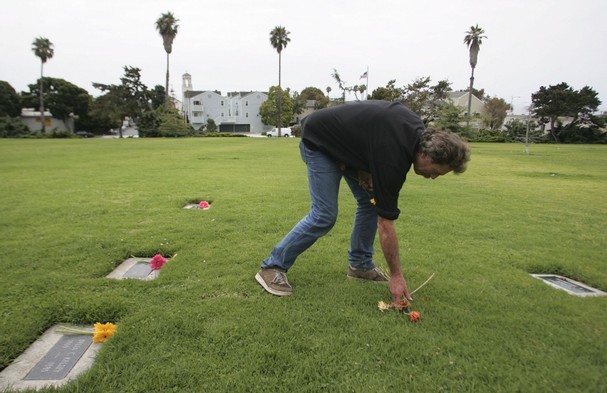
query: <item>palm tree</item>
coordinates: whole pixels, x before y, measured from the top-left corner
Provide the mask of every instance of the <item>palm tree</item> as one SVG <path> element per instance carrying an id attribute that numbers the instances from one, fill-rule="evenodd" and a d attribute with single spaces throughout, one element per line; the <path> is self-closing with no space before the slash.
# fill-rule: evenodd
<path id="1" fill-rule="evenodd" d="M 277 127 L 279 132 L 278 135 L 280 138 L 281 134 L 281 127 L 282 105 L 281 73 L 281 52 L 287 45 L 290 41 L 290 38 L 287 36 L 291 33 L 281 26 L 276 26 L 270 33 L 270 42 L 274 49 L 278 52 L 279 56 L 279 83 L 278 85 L 279 89 L 278 100 L 278 122 Z"/>
<path id="2" fill-rule="evenodd" d="M 464 39 L 464 43 L 468 46 L 469 50 L 469 60 L 471 68 L 470 86 L 469 88 L 468 107 L 467 116 L 469 121 L 471 109 L 471 102 L 472 92 L 474 80 L 474 70 L 477 64 L 478 54 L 480 50 L 480 46 L 482 43 L 482 39 L 487 37 L 483 35 L 485 33 L 483 29 L 478 26 L 478 24 L 475 26 L 471 26 L 470 31 L 467 31 Z"/>
<path id="3" fill-rule="evenodd" d="M 54 54 L 53 44 L 49 39 L 41 37 L 37 37 L 34 41 L 32 45 L 32 49 L 36 56 L 40 58 L 41 62 L 41 75 L 39 85 L 40 83 L 40 108 L 42 128 L 41 129 L 44 134 L 45 130 L 44 104 L 43 91 L 43 66 L 47 60 L 52 58 Z"/>
<path id="4" fill-rule="evenodd" d="M 167 68 L 166 75 L 165 96 L 168 102 L 169 86 L 169 55 L 171 54 L 173 41 L 177 34 L 179 25 L 177 23 L 179 20 L 174 17 L 173 13 L 168 12 L 162 14 L 160 18 L 156 22 L 156 28 L 163 39 L 164 48 L 167 54 Z"/>

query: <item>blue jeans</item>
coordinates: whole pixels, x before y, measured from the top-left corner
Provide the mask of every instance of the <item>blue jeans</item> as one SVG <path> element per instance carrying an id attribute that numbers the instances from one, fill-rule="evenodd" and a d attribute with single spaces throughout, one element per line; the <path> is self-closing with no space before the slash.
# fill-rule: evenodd
<path id="1" fill-rule="evenodd" d="M 288 271 L 295 262 L 296 258 L 332 229 L 336 221 L 338 212 L 338 197 L 341 178 L 344 177 L 358 203 L 348 253 L 348 258 L 350 266 L 356 269 L 371 269 L 375 267 L 372 259 L 374 252 L 373 244 L 376 236 L 378 215 L 375 206 L 371 204 L 369 196 L 365 190 L 358 185 L 358 179 L 344 175 L 336 161 L 320 151 L 312 150 L 306 147 L 304 143 L 300 141 L 300 150 L 301 156 L 307 167 L 311 207 L 309 212 L 274 248 L 267 259 L 262 264 L 261 268 L 280 268 Z"/>

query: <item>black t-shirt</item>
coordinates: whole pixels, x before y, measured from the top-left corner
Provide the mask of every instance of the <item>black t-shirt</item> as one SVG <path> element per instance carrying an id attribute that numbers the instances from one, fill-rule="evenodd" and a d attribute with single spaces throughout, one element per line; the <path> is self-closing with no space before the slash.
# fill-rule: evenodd
<path id="1" fill-rule="evenodd" d="M 352 169 L 369 172 L 372 176 L 377 211 L 380 216 L 392 220 L 398 218 L 400 211 L 398 207 L 398 197 L 414 159 L 424 125 L 418 116 L 402 104 L 383 101 L 361 101 L 318 110 L 304 119 L 302 123 L 302 140 L 309 148 L 321 151 Z"/>

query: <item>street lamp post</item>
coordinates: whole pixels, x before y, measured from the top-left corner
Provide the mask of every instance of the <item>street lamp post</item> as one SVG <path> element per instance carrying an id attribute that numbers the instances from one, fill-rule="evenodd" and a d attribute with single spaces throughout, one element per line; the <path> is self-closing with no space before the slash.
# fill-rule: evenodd
<path id="1" fill-rule="evenodd" d="M 528 112 L 527 125 L 525 139 L 525 151 L 526 155 L 529 155 L 529 147 L 528 143 L 529 137 L 530 127 L 532 106 L 531 104 L 528 108 Z"/>

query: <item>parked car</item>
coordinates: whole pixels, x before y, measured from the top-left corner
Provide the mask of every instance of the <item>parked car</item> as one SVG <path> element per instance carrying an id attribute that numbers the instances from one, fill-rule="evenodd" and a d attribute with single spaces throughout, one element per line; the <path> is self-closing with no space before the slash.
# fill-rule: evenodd
<path id="1" fill-rule="evenodd" d="M 281 136 L 284 137 L 291 137 L 292 135 L 292 129 L 290 128 L 281 128 Z M 275 137 L 279 136 L 278 133 L 278 128 L 273 128 L 273 129 L 267 132 L 266 136 L 269 137 Z"/>
<path id="2" fill-rule="evenodd" d="M 79 131 L 75 132 L 76 135 L 85 138 L 93 138 L 95 135 L 92 133 L 85 131 Z"/>

